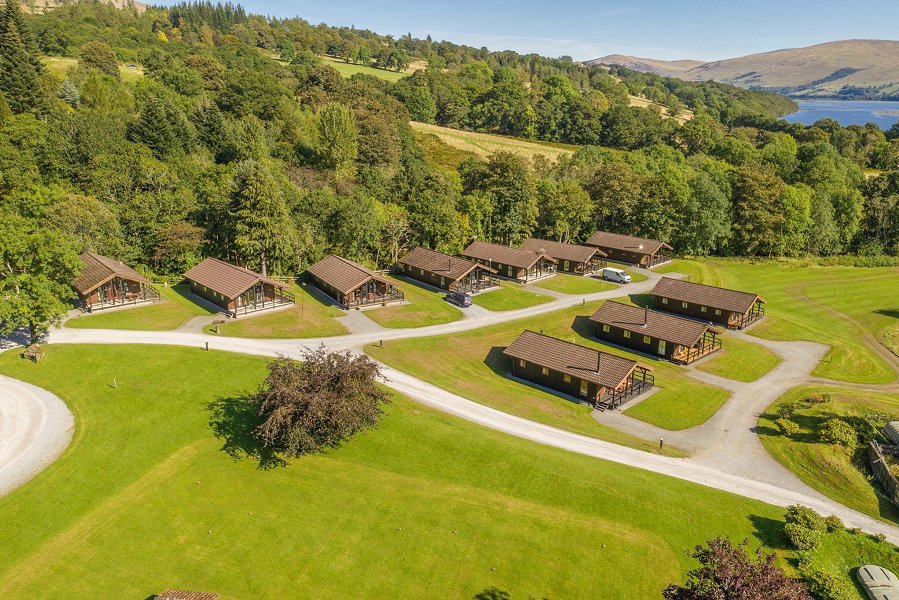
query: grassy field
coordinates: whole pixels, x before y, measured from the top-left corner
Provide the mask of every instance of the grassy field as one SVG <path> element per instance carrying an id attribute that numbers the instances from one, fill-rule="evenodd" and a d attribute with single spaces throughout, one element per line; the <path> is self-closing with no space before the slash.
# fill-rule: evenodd
<path id="1" fill-rule="evenodd" d="M 533 284 L 534 286 L 550 290 L 568 294 L 586 294 L 616 289 L 617 285 L 598 278 L 572 275 L 560 273 L 553 277 L 539 281 Z"/>
<path id="2" fill-rule="evenodd" d="M 725 335 L 724 334 L 720 351 L 697 364 L 696 368 L 702 371 L 743 382 L 752 382 L 767 374 L 781 362 L 780 358 L 773 352 L 763 346 Z"/>
<path id="3" fill-rule="evenodd" d="M 364 315 L 384 327 L 393 328 L 410 328 L 441 324 L 458 320 L 462 318 L 463 314 L 460 310 L 444 300 L 445 292 L 437 292 L 394 278 L 390 279 L 403 291 L 407 304 L 367 310 Z"/>
<path id="4" fill-rule="evenodd" d="M 501 281 L 500 288 L 477 294 L 472 297 L 473 303 L 491 311 L 506 311 L 534 306 L 552 301 L 552 297 L 535 293 L 526 289 L 523 285 L 511 282 Z"/>
<path id="5" fill-rule="evenodd" d="M 492 587 L 515 597 L 564 598 L 595 597 L 601 581 L 601 597 L 640 600 L 657 597 L 668 582 L 679 580 L 693 565 L 685 551 L 718 534 L 777 547 L 782 511 L 765 504 L 643 471 L 538 445 L 476 426 L 397 397 L 378 428 L 335 450 L 280 465 L 261 455 L 248 433 L 253 415 L 241 398 L 257 389 L 266 363 L 260 358 L 174 347 L 106 346 L 48 346 L 46 359 L 36 366 L 10 352 L 0 355 L 0 372 L 38 384 L 63 397 L 77 417 L 74 440 L 65 454 L 26 486 L 0 499 L 0 595 L 6 598 L 145 598 L 168 587 L 219 592 L 224 600 L 243 598 L 469 598 Z M 115 376 L 118 389 L 106 385 Z"/>
<path id="6" fill-rule="evenodd" d="M 899 513 L 888 500 L 881 496 L 861 468 L 865 459 L 841 447 L 820 443 L 816 437 L 817 428 L 826 420 L 838 416 L 864 416 L 867 412 L 899 416 L 899 396 L 838 388 L 823 388 L 806 386 L 790 391 L 767 410 L 759 419 L 759 432 L 763 445 L 771 455 L 806 483 L 820 492 L 850 507 L 878 518 L 899 522 Z M 813 392 L 830 393 L 832 398 L 829 402 L 799 407 L 792 418 L 802 429 L 791 437 L 781 433 L 774 422 L 778 417 L 778 408 L 786 404 L 800 401 L 810 396 Z"/>
<path id="7" fill-rule="evenodd" d="M 443 142 L 449 146 L 484 159 L 497 152 L 510 152 L 518 155 L 527 160 L 532 160 L 534 156 L 541 155 L 552 161 L 571 154 L 578 148 L 570 145 L 521 139 L 505 136 L 466 131 L 412 121 L 410 124 L 416 132 L 433 134 L 440 138 Z"/>
<path id="8" fill-rule="evenodd" d="M 348 78 L 357 73 L 374 76 L 391 82 L 395 82 L 411 73 L 407 71 L 400 72 L 372 67 L 358 64 L 347 63 L 341 60 L 326 56 L 320 57 L 324 63 L 338 71 L 344 77 Z"/>
<path id="9" fill-rule="evenodd" d="M 587 318 L 600 304 L 595 302 L 548 314 L 458 334 L 387 342 L 383 348 L 372 345 L 365 348 L 368 353 L 391 366 L 470 399 L 506 412 L 580 433 L 653 452 L 658 450 L 657 443 L 638 439 L 600 424 L 591 415 L 590 407 L 508 378 L 508 364 L 501 352 L 526 328 L 612 353 L 634 358 L 634 354 L 592 341 L 594 329 Z M 647 404 L 638 417 L 663 427 L 678 429 L 700 424 L 712 416 L 729 395 L 726 391 L 688 377 L 679 366 L 642 357 L 636 359 L 653 367 L 657 385 L 662 389 L 641 404 Z"/>
<path id="10" fill-rule="evenodd" d="M 413 130 L 414 135 L 422 150 L 429 161 L 433 166 L 440 167 L 453 171 L 456 171 L 461 163 L 467 159 L 480 159 L 479 155 L 472 152 L 449 145 L 442 138 L 435 134 L 422 131 Z"/>
<path id="11" fill-rule="evenodd" d="M 662 272 L 677 271 L 690 274 L 691 280 L 759 293 L 767 302 L 766 319 L 747 330 L 751 335 L 778 340 L 810 340 L 830 345 L 831 350 L 815 371 L 814 375 L 844 381 L 868 383 L 887 383 L 896 380 L 896 371 L 886 359 L 873 350 L 878 344 L 878 338 L 884 330 L 896 324 L 899 317 L 899 268 L 866 268 L 814 266 L 800 261 L 741 261 L 705 260 L 701 263 L 693 261 L 678 261 L 661 268 Z"/>
<path id="12" fill-rule="evenodd" d="M 55 56 L 44 56 L 42 60 L 49 73 L 60 79 L 66 79 L 69 68 L 77 66 L 78 60 L 75 58 Z M 129 68 L 124 64 L 120 64 L 119 67 L 120 76 L 123 81 L 135 81 L 144 77 L 144 72 L 143 67 Z"/>
<path id="13" fill-rule="evenodd" d="M 307 286 L 292 284 L 290 290 L 295 295 L 297 303 L 293 307 L 239 318 L 220 325 L 218 335 L 251 338 L 290 338 L 323 337 L 347 334 L 347 329 L 333 318 L 345 315 L 343 311 L 324 301 L 314 294 L 307 290 Z M 215 334 L 215 326 L 206 327 L 207 333 Z"/>
<path id="14" fill-rule="evenodd" d="M 160 293 L 161 301 L 125 309 L 94 313 L 76 317 L 66 322 L 65 327 L 159 331 L 177 329 L 195 316 L 208 316 L 216 313 L 192 301 L 189 296 L 189 288 L 185 283 L 174 286 L 166 287 L 159 285 L 154 286 Z"/>

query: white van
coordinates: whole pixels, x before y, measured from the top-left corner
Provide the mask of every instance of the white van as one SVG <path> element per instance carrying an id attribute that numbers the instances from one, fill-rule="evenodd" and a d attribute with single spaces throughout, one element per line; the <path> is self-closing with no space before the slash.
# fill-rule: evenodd
<path id="1" fill-rule="evenodd" d="M 629 274 L 620 269 L 607 267 L 603 269 L 602 274 L 603 279 L 617 283 L 627 284 L 631 282 L 631 278 Z"/>

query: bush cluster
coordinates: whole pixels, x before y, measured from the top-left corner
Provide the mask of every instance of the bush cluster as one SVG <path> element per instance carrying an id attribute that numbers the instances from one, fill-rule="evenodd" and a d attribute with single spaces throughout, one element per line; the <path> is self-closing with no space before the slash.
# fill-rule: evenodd
<path id="1" fill-rule="evenodd" d="M 853 425 L 843 419 L 837 418 L 833 418 L 824 422 L 818 429 L 818 438 L 821 442 L 833 445 L 840 445 L 849 448 L 856 446 L 858 442 L 858 433 Z"/>

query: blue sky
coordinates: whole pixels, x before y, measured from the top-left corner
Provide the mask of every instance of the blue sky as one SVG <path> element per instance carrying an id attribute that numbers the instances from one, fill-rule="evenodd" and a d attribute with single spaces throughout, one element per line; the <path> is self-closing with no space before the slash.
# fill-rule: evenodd
<path id="1" fill-rule="evenodd" d="M 507 49 L 553 56 L 569 55 L 581 61 L 612 53 L 620 53 L 652 58 L 712 60 L 777 49 L 851 38 L 899 39 L 899 2 L 842 2 L 830 0 L 744 0 L 696 1 L 628 0 L 618 2 L 555 0 L 507 2 L 460 0 L 437 2 L 430 0 L 397 0 L 377 2 L 362 0 L 247 0 L 240 2 L 252 12 L 282 17 L 299 16 L 311 22 L 367 28 L 382 34 L 425 36 L 496 50 Z"/>

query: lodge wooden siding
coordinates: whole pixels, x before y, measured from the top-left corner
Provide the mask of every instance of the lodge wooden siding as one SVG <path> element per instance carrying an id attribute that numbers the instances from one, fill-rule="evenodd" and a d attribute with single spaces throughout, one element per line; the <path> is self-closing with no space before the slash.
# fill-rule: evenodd
<path id="1" fill-rule="evenodd" d="M 455 291 L 460 287 L 460 283 L 471 278 L 479 282 L 487 277 L 488 271 L 479 265 L 465 275 L 458 279 L 451 279 L 447 276 L 414 266 L 400 263 L 400 269 L 403 275 L 442 289 L 450 291 Z"/>
<path id="2" fill-rule="evenodd" d="M 677 345 L 667 340 L 630 331 L 612 324 L 597 323 L 597 337 L 602 340 L 640 351 L 644 353 L 663 357 L 670 359 Z M 665 348 L 663 353 L 659 352 L 659 341 L 665 341 Z M 644 338 L 648 338 L 650 342 L 646 342 Z"/>
<path id="3" fill-rule="evenodd" d="M 588 400 L 592 402 L 602 399 L 606 392 L 606 388 L 594 382 L 586 381 L 587 387 L 587 395 L 580 394 L 582 379 L 575 376 L 569 376 L 569 381 L 565 382 L 565 374 L 532 362 L 510 357 L 512 361 L 512 375 L 571 396 Z M 542 373 L 545 368 L 549 374 Z"/>
<path id="4" fill-rule="evenodd" d="M 589 246 L 597 247 L 606 254 L 609 260 L 633 264 L 646 268 L 650 268 L 669 259 L 661 254 L 663 249 L 672 250 L 671 246 L 661 241 L 608 232 L 598 231 L 584 243 Z"/>
<path id="5" fill-rule="evenodd" d="M 739 319 L 740 313 L 735 313 L 722 309 L 691 302 L 677 300 L 663 296 L 653 295 L 654 303 L 656 309 L 685 315 L 696 318 L 723 324 L 727 325 L 734 313 Z"/>
<path id="6" fill-rule="evenodd" d="M 203 285 L 191 280 L 190 285 L 191 292 L 200 297 L 229 312 L 233 312 L 239 307 L 244 306 L 238 300 L 244 296 L 242 294 L 236 298 L 228 298 L 223 294 L 211 289 L 207 286 Z M 274 302 L 276 298 L 275 286 L 269 283 L 261 282 L 264 302 Z M 243 293 L 245 294 L 251 290 Z"/>

